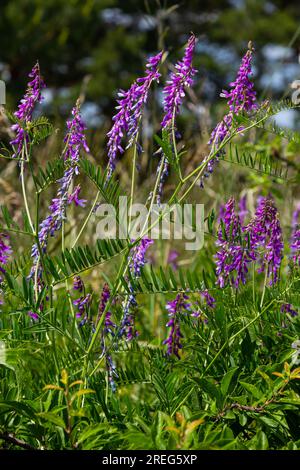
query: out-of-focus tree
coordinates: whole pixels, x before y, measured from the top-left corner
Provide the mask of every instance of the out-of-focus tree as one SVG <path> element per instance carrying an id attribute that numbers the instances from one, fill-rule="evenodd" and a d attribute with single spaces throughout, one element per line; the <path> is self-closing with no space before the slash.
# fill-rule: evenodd
<path id="1" fill-rule="evenodd" d="M 224 74 L 229 73 L 250 38 L 258 49 L 257 61 L 262 66 L 266 63 L 264 45 L 292 46 L 292 56 L 289 60 L 296 62 L 300 17 L 298 0 L 192 0 L 174 2 L 165 0 L 68 0 L 2 0 L 0 19 L 1 59 L 2 77 L 7 83 L 9 105 L 13 106 L 23 92 L 27 73 L 38 58 L 44 76 L 52 92 L 50 111 L 55 112 L 55 104 L 60 105 L 62 97 L 65 103 L 72 100 L 80 91 L 84 77 L 90 76 L 86 91 L 88 100 L 96 102 L 104 115 L 110 114 L 116 89 L 128 86 L 130 82 L 142 69 L 145 56 L 165 46 L 176 58 L 191 29 L 199 38 L 197 65 L 200 69 L 200 76 L 205 76 L 210 86 L 207 96 L 214 101 L 224 84 Z M 290 77 L 291 81 L 298 77 Z"/>

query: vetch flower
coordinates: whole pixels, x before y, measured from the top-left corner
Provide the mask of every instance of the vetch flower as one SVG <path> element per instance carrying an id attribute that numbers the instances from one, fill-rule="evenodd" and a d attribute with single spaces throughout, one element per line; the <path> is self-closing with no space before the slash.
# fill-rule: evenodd
<path id="1" fill-rule="evenodd" d="M 107 146 L 108 148 L 108 156 L 109 160 L 108 165 L 107 180 L 110 179 L 115 168 L 117 153 L 124 153 L 122 142 L 126 136 L 129 140 L 128 144 L 126 148 L 130 147 L 134 143 L 139 129 L 139 125 L 141 120 L 143 107 L 147 102 L 150 86 L 154 81 L 159 82 L 160 74 L 157 70 L 162 57 L 162 51 L 160 53 L 149 58 L 146 67 L 145 76 L 136 80 L 127 91 L 119 90 L 117 104 L 116 108 L 117 112 L 113 117 L 113 126 L 107 134 L 108 140 Z"/>
<path id="2" fill-rule="evenodd" d="M 269 285 L 275 284 L 278 280 L 280 267 L 283 256 L 283 241 L 281 228 L 277 209 L 272 198 L 270 197 L 260 198 L 254 217 L 245 228 L 245 233 L 248 233 L 250 238 L 250 245 L 253 257 L 259 261 L 259 268 L 258 272 L 263 272 L 267 270 L 266 274 L 269 279 Z M 262 250 L 261 254 L 257 253 L 260 248 Z"/>
<path id="3" fill-rule="evenodd" d="M 84 288 L 84 284 L 80 276 L 78 275 L 76 275 L 73 280 L 73 288 L 74 290 L 78 290 L 79 292 L 83 292 Z"/>
<path id="4" fill-rule="evenodd" d="M 185 96 L 185 89 L 193 85 L 193 78 L 197 71 L 193 68 L 192 63 L 196 42 L 196 37 L 192 34 L 188 41 L 188 43 L 182 60 L 177 62 L 175 66 L 175 71 L 171 73 L 169 80 L 163 90 L 164 98 L 163 104 L 164 106 L 164 117 L 161 124 L 162 128 L 165 128 L 172 125 L 172 123 L 179 111 L 182 101 Z"/>
<path id="5" fill-rule="evenodd" d="M 87 294 L 87 295 L 81 297 L 73 301 L 73 305 L 77 306 L 78 310 L 76 313 L 76 317 L 81 319 L 79 326 L 82 326 L 88 322 L 88 315 L 89 309 L 91 302 L 91 294 Z"/>
<path id="6" fill-rule="evenodd" d="M 280 309 L 281 313 L 287 313 L 294 317 L 298 316 L 299 313 L 294 309 L 290 303 L 286 303 L 282 304 Z"/>
<path id="7" fill-rule="evenodd" d="M 167 345 L 167 356 L 175 356 L 180 360 L 179 350 L 182 349 L 182 343 L 181 341 L 183 337 L 180 326 L 180 314 L 184 312 L 184 310 L 190 309 L 190 303 L 187 302 L 188 296 L 185 294 L 179 293 L 174 300 L 167 303 L 166 308 L 168 311 L 169 320 L 166 326 L 170 329 L 169 333 L 167 337 L 163 342 L 163 344 Z"/>
<path id="8" fill-rule="evenodd" d="M 80 114 L 80 103 L 79 99 L 72 111 L 72 119 L 66 122 L 68 131 L 65 137 L 64 141 L 66 145 L 63 153 L 63 157 L 66 167 L 64 174 L 57 182 L 59 186 L 56 197 L 52 199 L 52 201 L 49 207 L 50 215 L 45 218 L 41 223 L 39 229 L 39 243 L 42 253 L 46 253 L 49 236 L 53 236 L 61 227 L 63 222 L 66 218 L 66 214 L 67 206 L 73 202 L 77 205 L 83 206 L 86 201 L 78 198 L 80 190 L 80 186 L 78 186 L 70 193 L 74 177 L 79 174 L 79 167 L 80 151 L 82 147 L 87 152 L 89 151 L 84 133 L 85 127 Z M 34 275 L 39 260 L 40 254 L 36 243 L 32 248 L 32 256 L 34 260 L 33 266 L 31 270 L 30 276 Z"/>
<path id="9" fill-rule="evenodd" d="M 216 271 L 218 277 L 217 280 L 217 284 L 222 288 L 229 284 L 237 288 L 240 283 L 245 284 L 248 270 L 248 265 L 253 259 L 252 253 L 246 248 L 242 233 L 242 228 L 239 217 L 235 212 L 235 202 L 234 198 L 230 198 L 222 210 L 222 216 L 220 219 L 221 224 L 218 233 L 218 239 L 215 244 L 220 247 L 215 256 L 217 268 Z"/>
<path id="10" fill-rule="evenodd" d="M 36 104 L 41 102 L 42 98 L 41 91 L 45 86 L 45 84 L 41 77 L 40 72 L 39 64 L 36 63 L 29 75 L 30 80 L 27 86 L 27 90 L 24 96 L 20 102 L 17 110 L 14 114 L 20 122 L 13 125 L 11 128 L 16 134 L 16 137 L 9 143 L 15 148 L 15 152 L 13 157 L 17 157 L 21 153 L 23 145 L 27 145 L 29 141 L 28 133 L 25 129 L 32 120 L 33 112 Z"/>
<path id="11" fill-rule="evenodd" d="M 39 316 L 36 312 L 30 311 L 28 311 L 28 315 L 32 320 L 37 321 L 38 321 L 39 317 Z"/>
<path id="12" fill-rule="evenodd" d="M 293 214 L 292 221 L 292 231 L 290 249 L 291 249 L 292 261 L 295 266 L 297 265 L 300 266 L 300 219 L 299 221 L 300 215 L 300 204 L 299 202 Z"/>
<path id="13" fill-rule="evenodd" d="M 252 74 L 252 70 L 253 48 L 251 42 L 249 42 L 248 49 L 243 58 L 235 80 L 228 85 L 232 88 L 229 91 L 223 90 L 220 96 L 226 98 L 229 109 L 229 111 L 217 125 L 212 132 L 208 143 L 211 148 L 211 154 L 217 152 L 219 148 L 225 139 L 230 136 L 234 116 L 242 112 L 250 112 L 257 109 L 256 98 L 256 93 L 254 89 L 254 85 L 250 78 Z M 207 177 L 212 173 L 215 166 L 219 159 L 221 153 L 221 149 L 214 157 L 207 156 L 204 161 L 207 161 L 207 170 L 203 177 Z M 203 178 L 201 184 L 203 187 Z"/>

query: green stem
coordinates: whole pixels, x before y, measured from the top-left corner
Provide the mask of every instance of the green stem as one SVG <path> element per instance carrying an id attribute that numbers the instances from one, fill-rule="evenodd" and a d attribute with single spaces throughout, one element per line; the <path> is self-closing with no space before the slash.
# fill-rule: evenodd
<path id="1" fill-rule="evenodd" d="M 76 238 L 71 247 L 73 249 L 77 243 L 80 238 L 92 215 L 98 201 L 100 195 L 100 191 L 98 191 L 95 197 L 94 201 L 90 210 L 79 232 Z"/>

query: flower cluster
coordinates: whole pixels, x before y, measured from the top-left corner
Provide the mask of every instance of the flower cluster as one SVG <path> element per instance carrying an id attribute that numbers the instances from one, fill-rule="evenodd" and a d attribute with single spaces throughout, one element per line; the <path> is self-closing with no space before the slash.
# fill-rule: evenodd
<path id="1" fill-rule="evenodd" d="M 224 287 L 228 283 L 237 288 L 241 282 L 245 285 L 249 262 L 257 261 L 259 265 L 258 273 L 266 271 L 266 275 L 269 279 L 270 285 L 278 281 L 280 267 L 283 254 L 283 244 L 282 233 L 277 210 L 271 197 L 263 198 L 262 196 L 259 200 L 257 209 L 253 218 L 247 226 L 242 226 L 239 216 L 235 214 L 235 202 L 233 198 L 229 199 L 222 211 L 221 223 L 218 234 L 218 239 L 216 243 L 220 248 L 216 255 L 217 273 L 218 277 L 217 282 L 220 287 Z"/>
<path id="2" fill-rule="evenodd" d="M 167 338 L 162 343 L 167 345 L 167 356 L 175 356 L 180 359 L 179 350 L 182 349 L 182 345 L 181 341 L 183 337 L 180 327 L 180 314 L 185 310 L 190 309 L 190 303 L 187 302 L 188 296 L 185 294 L 179 293 L 174 300 L 167 303 L 166 308 L 168 312 L 169 320 L 166 325 L 170 330 Z"/>
<path id="3" fill-rule="evenodd" d="M 267 270 L 266 274 L 270 281 L 269 280 L 270 285 L 277 283 L 278 279 L 281 262 L 283 255 L 283 243 L 282 232 L 278 216 L 278 212 L 273 200 L 271 197 L 262 198 L 259 201 L 254 217 L 245 229 L 246 234 L 249 234 L 250 238 L 250 245 L 253 257 L 258 260 L 260 266 L 259 268 L 259 272 L 263 272 Z M 263 253 L 259 255 L 258 250 L 263 248 Z"/>
<path id="4" fill-rule="evenodd" d="M 108 134 L 108 158 L 109 158 L 107 179 L 110 179 L 115 168 L 115 162 L 118 153 L 124 153 L 124 149 L 122 146 L 122 141 L 126 134 L 129 139 L 127 148 L 132 145 L 137 136 L 142 114 L 142 110 L 147 101 L 150 87 L 153 81 L 159 82 L 160 74 L 157 70 L 162 57 L 162 52 L 149 58 L 147 63 L 145 76 L 136 80 L 127 91 L 119 90 L 116 110 L 118 111 L 113 118 L 114 123 Z"/>
<path id="5" fill-rule="evenodd" d="M 295 266 L 300 266 L 300 219 L 299 221 L 300 213 L 300 202 L 293 213 L 292 224 L 292 228 L 291 245 L 290 245 L 292 256 L 292 261 Z"/>
<path id="6" fill-rule="evenodd" d="M 200 294 L 201 302 L 197 302 L 198 305 L 196 309 L 193 309 L 193 311 L 191 314 L 191 316 L 196 318 L 202 320 L 204 324 L 208 323 L 207 315 L 206 317 L 205 312 L 202 306 L 203 303 L 207 309 L 211 310 L 216 308 L 215 307 L 216 302 L 215 298 L 211 296 L 207 289 L 199 293 Z"/>
<path id="7" fill-rule="evenodd" d="M 126 333 L 127 340 L 131 341 L 135 337 L 138 335 L 134 328 L 134 316 L 132 310 L 137 306 L 135 294 L 131 284 L 129 280 L 128 286 L 131 292 L 125 299 L 123 303 L 123 316 L 121 322 L 121 326 L 120 330 L 119 335 L 122 336 Z M 147 238 L 143 238 L 138 244 L 134 246 L 130 255 L 129 269 L 132 276 L 136 279 L 140 277 L 141 273 L 141 269 L 145 264 L 146 260 L 145 259 L 146 252 L 149 246 L 153 244 L 153 240 Z"/>
<path id="8" fill-rule="evenodd" d="M 242 238 L 242 228 L 239 216 L 235 212 L 235 202 L 234 198 L 230 198 L 224 207 L 220 227 L 218 233 L 218 239 L 216 243 L 218 247 L 220 247 L 216 255 L 217 275 L 217 284 L 222 288 L 228 283 L 237 288 L 241 281 L 244 285 L 246 281 L 246 275 L 248 271 L 248 265 L 253 259 L 250 253 L 245 249 Z"/>
<path id="9" fill-rule="evenodd" d="M 72 193 L 69 193 L 75 176 L 79 174 L 79 166 L 80 151 L 82 147 L 89 153 L 89 150 L 84 133 L 85 127 L 80 114 L 80 105 L 79 100 L 72 111 L 72 119 L 67 122 L 68 131 L 65 137 L 65 148 L 63 156 L 66 167 L 63 177 L 58 180 L 59 188 L 56 196 L 52 201 L 49 207 L 50 215 L 45 218 L 41 223 L 39 229 L 39 247 L 36 243 L 32 248 L 32 256 L 34 260 L 33 266 L 31 272 L 31 277 L 34 273 L 39 261 L 39 249 L 44 253 L 46 252 L 48 243 L 49 236 L 54 236 L 55 232 L 60 230 L 63 222 L 66 218 L 66 210 L 68 205 L 74 202 L 76 206 L 84 206 L 85 201 L 78 198 L 80 190 L 80 186 L 76 186 Z"/>
<path id="10" fill-rule="evenodd" d="M 294 317 L 298 316 L 298 312 L 294 309 L 290 303 L 285 303 L 284 305 L 283 303 L 280 309 L 281 313 L 287 313 Z"/>
<path id="11" fill-rule="evenodd" d="M 89 315 L 88 317 L 89 312 L 89 308 L 91 303 L 92 298 L 91 294 L 87 293 L 89 294 L 83 295 L 79 298 L 73 301 L 73 305 L 77 306 L 78 310 L 76 313 L 76 317 L 82 320 L 80 322 L 79 325 L 80 327 L 86 324 L 88 321 Z"/>
<path id="12" fill-rule="evenodd" d="M 231 87 L 230 91 L 223 90 L 220 96 L 226 98 L 229 109 L 229 111 L 217 125 L 212 132 L 208 143 L 211 147 L 211 153 L 217 152 L 219 148 L 224 141 L 230 134 L 234 115 L 244 112 L 249 112 L 257 108 L 256 99 L 256 93 L 254 89 L 254 85 L 250 78 L 252 74 L 252 65 L 253 51 L 252 44 L 249 43 L 248 49 L 243 58 L 235 80 L 228 85 Z M 207 177 L 212 173 L 215 165 L 218 161 L 221 151 L 212 157 L 210 155 L 205 158 L 207 171 L 204 176 Z M 203 179 L 201 183 L 203 187 Z"/>
<path id="13" fill-rule="evenodd" d="M 45 86 L 40 74 L 39 64 L 37 63 L 33 68 L 29 75 L 30 80 L 27 86 L 27 90 L 24 96 L 20 102 L 17 110 L 14 114 L 20 122 L 17 123 L 12 126 L 12 130 L 16 133 L 16 137 L 9 143 L 15 147 L 16 147 L 13 157 L 17 157 L 21 153 L 23 145 L 28 143 L 29 139 L 28 134 L 25 129 L 32 120 L 33 111 L 36 104 L 41 102 L 42 98 L 41 91 Z"/>
<path id="14" fill-rule="evenodd" d="M 172 125 L 172 123 L 179 111 L 180 106 L 185 95 L 185 88 L 193 86 L 193 78 L 197 71 L 193 68 L 192 63 L 196 42 L 195 36 L 191 34 L 182 60 L 175 65 L 175 71 L 171 73 L 170 78 L 163 90 L 164 98 L 164 110 L 165 114 L 161 124 L 163 129 Z"/>

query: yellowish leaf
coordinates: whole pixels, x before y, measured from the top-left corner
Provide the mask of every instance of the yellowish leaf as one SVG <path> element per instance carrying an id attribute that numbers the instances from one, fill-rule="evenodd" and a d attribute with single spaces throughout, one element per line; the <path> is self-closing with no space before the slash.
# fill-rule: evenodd
<path id="1" fill-rule="evenodd" d="M 63 391 L 63 388 L 59 386 L 50 384 L 45 386 L 44 385 L 43 390 L 56 390 Z"/>
<path id="2" fill-rule="evenodd" d="M 70 388 L 71 388 L 76 385 L 77 385 L 85 383 L 81 380 L 77 380 L 73 382 L 72 382 L 69 387 Z"/>

